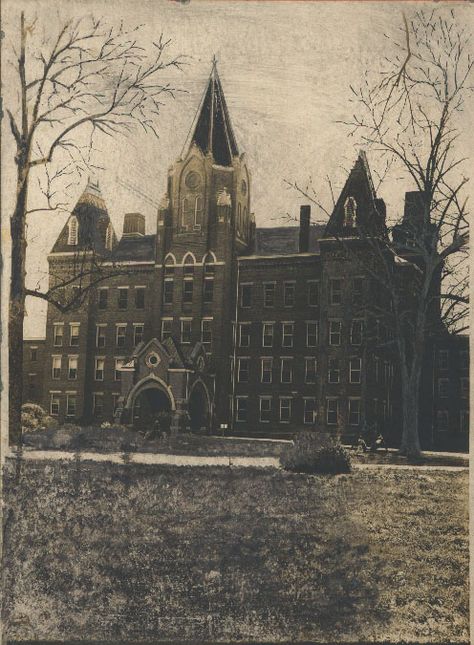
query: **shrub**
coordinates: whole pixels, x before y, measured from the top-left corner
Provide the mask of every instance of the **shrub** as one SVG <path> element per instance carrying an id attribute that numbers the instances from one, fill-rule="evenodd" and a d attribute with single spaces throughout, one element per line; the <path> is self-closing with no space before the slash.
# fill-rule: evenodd
<path id="1" fill-rule="evenodd" d="M 349 453 L 328 433 L 306 430 L 298 434 L 293 443 L 284 450 L 280 458 L 281 465 L 286 470 L 305 473 L 338 474 L 350 472 L 351 465 Z"/>
<path id="2" fill-rule="evenodd" d="M 46 416 L 46 412 L 40 405 L 32 403 L 24 403 L 21 408 L 22 412 L 29 414 L 35 418 L 36 420 L 40 421 Z"/>
<path id="3" fill-rule="evenodd" d="M 23 434 L 34 431 L 38 428 L 39 422 L 38 418 L 36 418 L 31 412 L 21 411 L 21 420 L 22 432 Z"/>

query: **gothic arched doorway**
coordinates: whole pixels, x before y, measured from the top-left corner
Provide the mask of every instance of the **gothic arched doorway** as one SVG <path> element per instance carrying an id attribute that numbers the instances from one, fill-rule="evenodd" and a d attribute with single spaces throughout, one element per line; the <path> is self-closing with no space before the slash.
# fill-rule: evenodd
<path id="1" fill-rule="evenodd" d="M 198 382 L 193 388 L 189 397 L 188 408 L 190 420 L 191 432 L 209 432 L 209 402 L 207 393 L 202 383 Z"/>
<path id="2" fill-rule="evenodd" d="M 140 428 L 144 428 L 153 429 L 157 421 L 166 426 L 171 417 L 171 403 L 169 398 L 165 391 L 159 387 L 149 387 L 140 391 L 134 399 L 132 412 L 133 424 Z"/>

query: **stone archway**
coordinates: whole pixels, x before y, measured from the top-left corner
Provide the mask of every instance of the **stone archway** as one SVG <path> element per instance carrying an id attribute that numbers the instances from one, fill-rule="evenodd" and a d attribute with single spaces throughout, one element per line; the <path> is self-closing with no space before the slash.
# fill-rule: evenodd
<path id="1" fill-rule="evenodd" d="M 157 421 L 161 421 L 161 425 L 165 426 L 168 425 L 167 416 L 171 421 L 172 405 L 169 396 L 160 386 L 152 383 L 138 391 L 133 400 L 132 407 L 132 421 L 134 426 L 138 428 L 154 429 Z M 170 429 L 163 427 L 162 429 Z"/>
<path id="2" fill-rule="evenodd" d="M 210 429 L 210 414 L 209 397 L 204 384 L 199 380 L 192 389 L 189 396 L 188 407 L 190 426 L 192 432 L 200 433 L 204 432 L 208 433 Z"/>

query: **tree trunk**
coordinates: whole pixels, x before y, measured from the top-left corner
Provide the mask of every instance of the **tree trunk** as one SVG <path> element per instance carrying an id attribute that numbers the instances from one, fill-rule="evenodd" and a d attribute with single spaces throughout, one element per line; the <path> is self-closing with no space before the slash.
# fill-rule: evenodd
<path id="1" fill-rule="evenodd" d="M 419 426 L 419 393 L 421 373 L 416 373 L 413 378 L 409 378 L 403 379 L 402 386 L 402 438 L 400 450 L 401 454 L 411 458 L 419 458 L 421 453 L 418 424 Z"/>
<path id="2" fill-rule="evenodd" d="M 28 182 L 26 173 L 19 168 L 18 173 L 18 188 L 16 206 L 11 221 L 11 273 L 8 332 L 9 356 L 9 445 L 17 445 L 21 444 L 21 416 L 23 373 L 23 329 L 25 310 L 25 287 L 26 233 L 25 228 Z"/>

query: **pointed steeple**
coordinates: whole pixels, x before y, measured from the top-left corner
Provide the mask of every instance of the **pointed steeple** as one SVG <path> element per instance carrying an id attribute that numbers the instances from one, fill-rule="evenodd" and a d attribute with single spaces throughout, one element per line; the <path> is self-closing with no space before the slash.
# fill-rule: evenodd
<path id="1" fill-rule="evenodd" d="M 233 157 L 239 154 L 219 76 L 217 70 L 215 57 L 206 90 L 203 97 L 192 136 L 189 145 L 196 144 L 204 154 L 212 153 L 215 163 L 224 166 L 231 166 Z"/>

